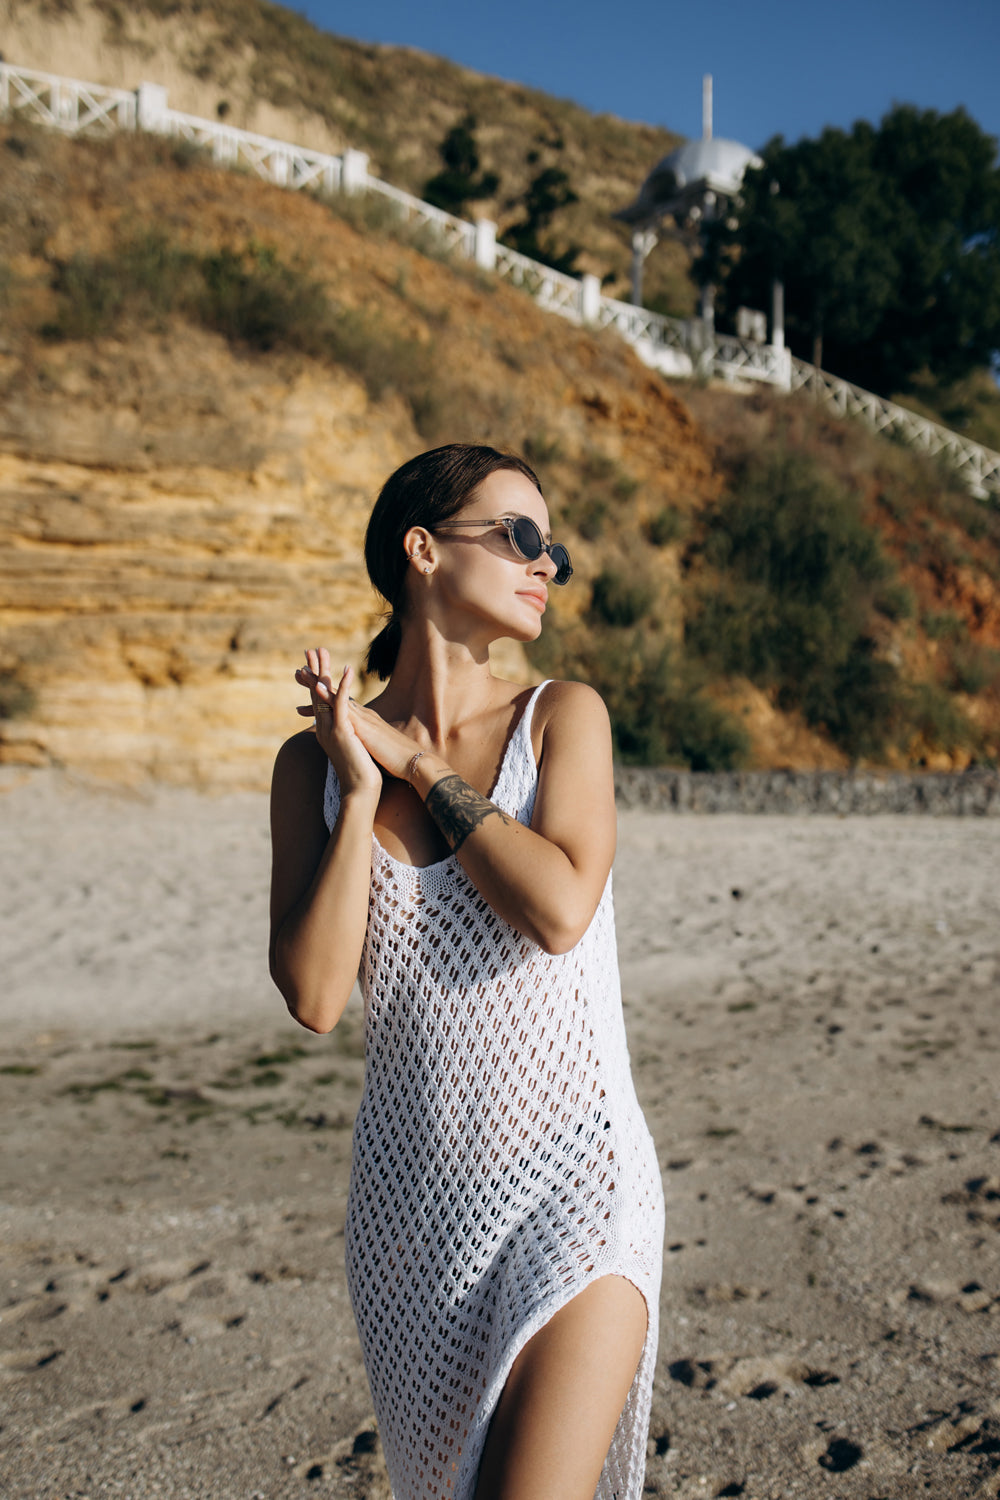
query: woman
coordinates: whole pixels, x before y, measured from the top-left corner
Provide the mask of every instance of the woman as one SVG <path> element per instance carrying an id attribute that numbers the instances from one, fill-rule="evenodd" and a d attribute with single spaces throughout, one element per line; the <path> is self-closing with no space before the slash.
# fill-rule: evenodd
<path id="1" fill-rule="evenodd" d="M 655 1350 L 663 1207 L 656 1157 L 632 1088 L 620 1006 L 610 889 L 615 827 L 610 730 L 603 703 L 586 685 L 551 681 L 532 691 L 492 675 L 488 647 L 500 637 L 526 642 L 539 636 L 549 585 L 569 581 L 568 552 L 552 541 L 538 479 L 523 461 L 488 448 L 453 444 L 412 459 L 387 481 L 372 514 L 364 547 L 370 576 L 393 612 L 369 649 L 368 668 L 388 683 L 368 708 L 350 699 L 350 668 L 334 683 L 326 650 L 310 650 L 296 680 L 310 691 L 314 728 L 287 741 L 277 759 L 273 787 L 272 973 L 297 1021 L 320 1033 L 337 1024 L 359 971 L 365 1003 L 366 1077 L 355 1132 L 346 1232 L 348 1280 L 395 1500 L 612 1500 L 638 1500 L 642 1482 Z"/>

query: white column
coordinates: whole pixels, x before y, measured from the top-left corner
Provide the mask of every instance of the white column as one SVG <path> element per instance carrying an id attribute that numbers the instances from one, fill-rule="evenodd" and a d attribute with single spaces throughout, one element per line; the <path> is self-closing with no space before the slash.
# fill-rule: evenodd
<path id="1" fill-rule="evenodd" d="M 632 261 L 631 276 L 632 288 L 631 299 L 634 306 L 642 306 L 644 265 L 646 259 L 658 242 L 658 236 L 654 229 L 636 229 L 632 235 Z"/>
<path id="2" fill-rule="evenodd" d="M 137 107 L 137 127 L 142 130 L 156 132 L 164 128 L 168 107 L 168 93 L 166 87 L 153 83 L 143 82 L 136 91 Z"/>
<path id="3" fill-rule="evenodd" d="M 366 153 L 351 149 L 346 149 L 343 154 L 342 161 L 341 188 L 345 194 L 355 194 L 364 190 L 367 184 L 369 157 Z"/>
<path id="4" fill-rule="evenodd" d="M 783 281 L 777 278 L 772 281 L 772 326 L 771 343 L 777 350 L 783 350 L 785 346 L 784 331 L 784 290 Z"/>
<path id="5" fill-rule="evenodd" d="M 599 318 L 601 290 L 601 284 L 598 276 L 586 272 L 581 279 L 580 286 L 579 303 L 581 318 L 584 324 L 596 324 Z"/>
<path id="6" fill-rule="evenodd" d="M 496 264 L 496 245 L 497 223 L 485 218 L 475 219 L 474 259 L 477 266 L 490 271 L 495 270 Z"/>

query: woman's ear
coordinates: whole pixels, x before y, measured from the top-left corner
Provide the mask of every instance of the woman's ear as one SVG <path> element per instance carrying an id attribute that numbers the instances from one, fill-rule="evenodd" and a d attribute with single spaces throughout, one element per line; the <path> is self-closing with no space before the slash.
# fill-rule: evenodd
<path id="1" fill-rule="evenodd" d="M 433 569 L 434 558 L 433 553 L 433 537 L 429 530 L 418 525 L 408 529 L 404 535 L 403 542 L 407 560 L 416 567 L 419 572 L 430 573 Z"/>

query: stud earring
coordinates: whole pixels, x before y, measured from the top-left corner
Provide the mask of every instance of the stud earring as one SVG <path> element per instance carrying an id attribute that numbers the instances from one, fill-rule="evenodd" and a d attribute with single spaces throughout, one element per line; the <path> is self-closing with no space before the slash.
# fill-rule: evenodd
<path id="1" fill-rule="evenodd" d="M 425 565 L 423 570 L 425 574 L 429 574 L 431 571 L 430 565 Z"/>

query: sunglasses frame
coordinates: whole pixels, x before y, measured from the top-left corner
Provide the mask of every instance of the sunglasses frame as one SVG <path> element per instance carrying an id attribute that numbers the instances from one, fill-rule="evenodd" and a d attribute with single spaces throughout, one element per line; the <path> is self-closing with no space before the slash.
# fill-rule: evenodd
<path id="1" fill-rule="evenodd" d="M 552 580 L 557 586 L 564 586 L 574 574 L 568 550 L 560 543 L 546 543 L 537 524 L 530 517 L 518 515 L 505 517 L 439 523 L 433 530 L 440 531 L 473 527 L 501 527 L 505 530 L 515 555 L 526 561 L 535 562 L 544 552 L 556 565 L 557 571 Z M 515 535 L 515 527 L 520 526 L 529 526 L 537 539 L 536 549 L 533 553 L 526 551 Z M 562 555 L 563 562 L 556 557 L 557 552 Z"/>

